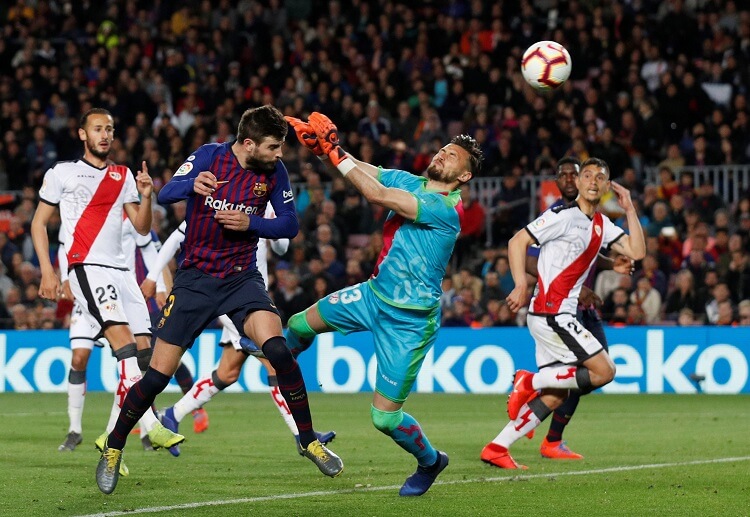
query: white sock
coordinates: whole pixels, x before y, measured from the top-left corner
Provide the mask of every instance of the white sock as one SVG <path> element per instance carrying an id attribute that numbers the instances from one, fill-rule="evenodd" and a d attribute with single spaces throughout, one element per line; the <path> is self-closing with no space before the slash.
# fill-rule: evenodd
<path id="1" fill-rule="evenodd" d="M 68 412 L 70 424 L 69 428 L 69 432 L 74 432 L 82 435 L 82 417 L 85 399 L 86 387 L 86 383 L 76 384 L 72 384 L 69 382 L 67 387 L 68 397 Z"/>
<path id="2" fill-rule="evenodd" d="M 220 390 L 216 388 L 212 380 L 212 374 L 195 382 L 191 388 L 173 407 L 175 419 L 179 422 L 187 415 L 200 408 L 211 400 L 213 396 L 217 394 Z"/>
<path id="3" fill-rule="evenodd" d="M 120 405 L 118 405 L 117 401 L 118 397 L 116 392 L 115 397 L 112 405 L 109 420 L 106 429 L 107 433 L 111 433 L 114 428 L 120 413 L 121 409 Z"/>
<path id="4" fill-rule="evenodd" d="M 555 368 L 545 368 L 535 374 L 532 379 L 532 385 L 535 390 L 546 388 L 565 389 L 575 389 L 579 388 L 576 378 L 577 367 L 562 366 Z"/>
<path id="5" fill-rule="evenodd" d="M 294 436 L 298 436 L 298 429 L 288 406 L 280 391 L 279 386 L 270 386 L 270 395 L 285 422 Z"/>
<path id="6" fill-rule="evenodd" d="M 528 404 L 524 404 L 521 409 L 518 416 L 514 421 L 510 421 L 496 437 L 492 442 L 507 449 L 519 439 L 540 425 L 541 421 L 528 406 Z"/>
<path id="7" fill-rule="evenodd" d="M 120 380 L 118 384 L 110 417 L 107 427 L 108 434 L 113 430 L 126 395 L 129 390 L 141 377 L 141 372 L 136 357 L 130 357 L 117 362 L 117 366 Z M 150 407 L 139 421 L 147 433 L 159 422 L 152 410 Z"/>

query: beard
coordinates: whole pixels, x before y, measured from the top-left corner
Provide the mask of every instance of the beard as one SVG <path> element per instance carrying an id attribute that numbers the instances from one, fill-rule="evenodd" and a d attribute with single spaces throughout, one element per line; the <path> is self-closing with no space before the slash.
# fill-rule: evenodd
<path id="1" fill-rule="evenodd" d="M 96 144 L 91 141 L 92 140 L 87 140 L 86 144 L 89 152 L 96 157 L 102 160 L 106 160 L 110 154 L 111 144 L 105 151 L 101 151 L 96 148 Z"/>
<path id="2" fill-rule="evenodd" d="M 256 155 L 252 156 L 248 156 L 245 163 L 245 170 L 260 170 L 269 172 L 274 170 L 276 166 L 276 160 L 270 161 L 259 160 Z"/>
<path id="3" fill-rule="evenodd" d="M 438 170 L 434 164 L 430 164 L 426 170 L 428 179 L 441 182 L 447 183 L 451 181 L 447 174 L 443 171 Z"/>

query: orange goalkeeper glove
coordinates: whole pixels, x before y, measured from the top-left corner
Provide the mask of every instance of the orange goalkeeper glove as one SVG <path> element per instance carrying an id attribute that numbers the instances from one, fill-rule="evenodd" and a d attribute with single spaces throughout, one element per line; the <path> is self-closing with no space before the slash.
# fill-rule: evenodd
<path id="1" fill-rule="evenodd" d="M 325 158 L 326 156 L 318 141 L 317 136 L 309 123 L 295 117 L 285 116 L 285 120 L 291 125 L 295 132 L 298 141 L 315 155 L 320 158 Z"/>
<path id="2" fill-rule="evenodd" d="M 309 118 L 309 123 L 316 135 L 322 150 L 329 158 L 332 164 L 337 167 L 340 172 L 344 175 L 357 166 L 354 162 L 341 147 L 339 143 L 338 129 L 328 117 L 318 112 L 313 112 Z"/>

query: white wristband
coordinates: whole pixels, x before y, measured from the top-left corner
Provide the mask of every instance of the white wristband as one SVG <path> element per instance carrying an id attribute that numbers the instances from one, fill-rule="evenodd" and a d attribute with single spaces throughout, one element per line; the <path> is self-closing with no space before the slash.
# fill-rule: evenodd
<path id="1" fill-rule="evenodd" d="M 351 159 L 347 157 L 340 162 L 337 166 L 337 169 L 341 172 L 342 176 L 344 176 L 357 166 L 356 165 L 355 162 Z"/>

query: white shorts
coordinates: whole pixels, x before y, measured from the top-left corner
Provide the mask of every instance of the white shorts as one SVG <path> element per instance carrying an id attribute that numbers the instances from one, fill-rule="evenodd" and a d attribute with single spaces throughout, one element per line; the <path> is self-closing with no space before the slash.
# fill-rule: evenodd
<path id="1" fill-rule="evenodd" d="M 226 315 L 223 315 L 218 318 L 222 325 L 223 326 L 219 341 L 220 344 L 231 344 L 235 350 L 242 350 L 240 343 L 240 335 L 236 327 L 230 318 Z"/>
<path id="2" fill-rule="evenodd" d="M 134 335 L 151 335 L 151 323 L 146 303 L 136 281 L 134 274 L 130 271 L 101 266 L 87 265 L 73 267 L 69 275 L 70 286 L 76 301 L 83 306 L 102 329 L 114 324 L 128 324 Z"/>
<path id="3" fill-rule="evenodd" d="M 263 358 L 265 357 L 261 351 L 249 338 L 240 336 L 239 332 L 230 318 L 226 314 L 218 317 L 223 326 L 219 341 L 220 344 L 226 344 L 230 343 L 236 351 L 242 351 L 247 354 Z"/>
<path id="4" fill-rule="evenodd" d="M 69 338 L 71 349 L 84 348 L 92 350 L 95 345 L 101 347 L 104 345 L 97 340 L 101 333 L 101 328 L 97 321 L 75 300 L 70 319 Z"/>
<path id="5" fill-rule="evenodd" d="M 536 359 L 538 368 L 542 368 L 562 364 L 580 364 L 589 358 L 604 350 L 603 346 L 572 314 L 560 314 L 547 316 L 527 314 L 527 325 L 536 344 Z"/>

